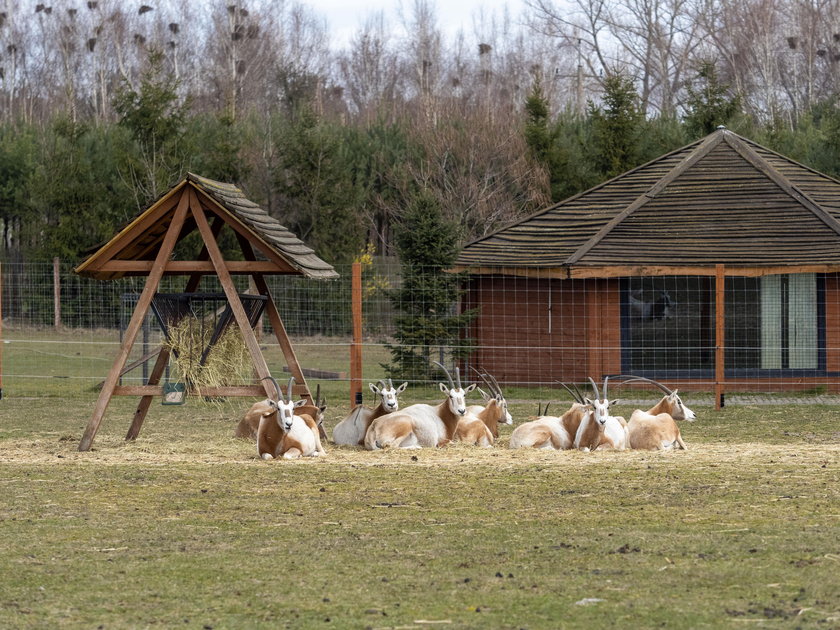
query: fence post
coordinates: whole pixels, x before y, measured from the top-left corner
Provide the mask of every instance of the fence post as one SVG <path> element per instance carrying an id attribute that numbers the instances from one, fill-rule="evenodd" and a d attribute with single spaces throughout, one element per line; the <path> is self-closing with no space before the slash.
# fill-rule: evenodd
<path id="1" fill-rule="evenodd" d="M 724 405 L 725 353 L 725 266 L 719 263 L 716 268 L 715 294 L 716 298 L 715 305 L 716 329 L 715 352 L 715 410 L 721 410 Z"/>
<path id="2" fill-rule="evenodd" d="M 355 261 L 352 265 L 351 299 L 352 305 L 352 317 L 353 337 L 351 345 L 350 368 L 350 407 L 361 404 L 362 392 L 362 296 L 361 263 Z"/>
<path id="3" fill-rule="evenodd" d="M 54 257 L 53 261 L 54 301 L 54 325 L 56 329 L 61 329 L 61 296 L 60 273 L 60 265 L 58 257 Z"/>
<path id="4" fill-rule="evenodd" d="M 2 314 L 3 292 L 2 269 L 2 263 L 0 263 L 0 400 L 2 400 L 3 390 L 3 385 L 2 381 L 3 371 L 2 351 L 3 347 L 3 318 Z"/>

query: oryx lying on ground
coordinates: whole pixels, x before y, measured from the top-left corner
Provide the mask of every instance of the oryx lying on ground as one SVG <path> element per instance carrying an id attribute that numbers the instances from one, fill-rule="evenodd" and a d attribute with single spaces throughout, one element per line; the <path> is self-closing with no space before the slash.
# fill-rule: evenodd
<path id="1" fill-rule="evenodd" d="M 444 366 L 435 362 L 446 374 L 449 384 L 439 383 L 439 388 L 446 396 L 445 400 L 436 406 L 425 404 L 415 404 L 396 412 L 384 415 L 374 420 L 368 428 L 365 437 L 365 449 L 375 450 L 387 447 L 414 448 L 442 446 L 452 440 L 457 427 L 458 420 L 467 413 L 466 394 L 476 387 L 474 383 L 465 388 L 461 387 L 459 371 L 456 367 L 456 384 Z"/>
<path id="2" fill-rule="evenodd" d="M 333 442 L 340 445 L 363 445 L 365 433 L 373 420 L 389 413 L 399 410 L 398 396 L 408 387 L 406 382 L 395 389 L 390 378 L 386 382 L 382 380 L 378 381 L 378 386 L 373 383 L 369 384 L 370 390 L 376 395 L 380 397 L 380 401 L 378 405 L 372 408 L 361 405 L 357 405 L 348 416 L 339 422 L 333 430 Z"/>
<path id="3" fill-rule="evenodd" d="M 485 392 L 480 388 L 476 388 L 485 401 L 486 405 L 472 405 L 467 408 L 467 414 L 458 421 L 454 439 L 468 444 L 486 447 L 492 447 L 499 434 L 498 424 L 512 424 L 513 420 L 508 410 L 506 401 L 499 385 L 495 378 L 487 372 L 479 372 L 473 368 L 486 384 L 489 392 Z"/>
<path id="4" fill-rule="evenodd" d="M 274 385 L 276 392 L 276 400 L 271 398 L 254 404 L 240 421 L 235 432 L 235 436 L 256 439 L 258 455 L 265 460 L 280 457 L 290 459 L 305 456 L 319 456 L 327 454 L 320 441 L 319 422 L 323 420 L 323 414 L 326 409 L 326 401 L 320 401 L 320 388 L 316 395 L 316 405 L 309 405 L 305 399 L 292 402 L 294 377 L 289 379 L 287 390 L 288 401 L 285 399 L 277 381 L 268 376 Z"/>

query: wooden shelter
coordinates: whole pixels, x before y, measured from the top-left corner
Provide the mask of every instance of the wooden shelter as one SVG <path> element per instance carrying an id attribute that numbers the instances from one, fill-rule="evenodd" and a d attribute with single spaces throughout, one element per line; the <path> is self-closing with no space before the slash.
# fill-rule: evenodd
<path id="1" fill-rule="evenodd" d="M 146 385 L 119 386 L 121 373 L 163 276 L 168 275 L 188 276 L 183 295 L 194 294 L 203 276 L 217 275 L 233 318 L 240 330 L 251 357 L 258 383 L 212 389 L 202 388 L 201 394 L 209 396 L 275 396 L 273 384 L 266 378 L 270 373 L 255 336 L 251 314 L 247 312 L 233 282 L 233 275 L 250 275 L 265 304 L 265 310 L 296 383 L 294 394 L 313 400 L 265 279 L 267 275 L 300 275 L 315 279 L 329 279 L 339 277 L 334 269 L 277 221 L 232 185 L 189 174 L 186 178 L 135 219 L 75 269 L 79 275 L 104 280 L 118 279 L 127 276 L 147 276 L 146 282 L 124 335 L 120 350 L 102 387 L 92 415 L 79 446 L 80 451 L 89 450 L 113 394 L 141 397 L 126 439 L 131 440 L 138 435 L 153 398 L 163 393 L 160 382 L 169 358 L 169 349 L 160 350 Z M 197 231 L 204 245 L 196 260 L 174 260 L 173 253 L 178 242 Z M 232 231 L 241 249 L 243 261 L 225 260 L 216 240 L 224 229 Z"/>
<path id="2" fill-rule="evenodd" d="M 466 245 L 454 267 L 471 275 L 466 307 L 481 307 L 471 333 L 479 346 L 474 362 L 509 382 L 545 382 L 582 379 L 630 371 L 706 387 L 715 383 L 720 393 L 724 378 L 747 390 L 760 381 L 783 387 L 838 383 L 840 364 L 840 183 L 721 127 L 708 136 Z M 647 365 L 643 359 L 645 342 L 652 347 Z"/>

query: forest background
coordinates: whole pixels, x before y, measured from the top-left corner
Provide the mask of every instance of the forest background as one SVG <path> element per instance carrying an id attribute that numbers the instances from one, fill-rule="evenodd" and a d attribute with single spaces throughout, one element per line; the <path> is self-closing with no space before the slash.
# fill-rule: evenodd
<path id="1" fill-rule="evenodd" d="M 401 218 L 419 203 L 436 206 L 463 244 L 707 134 L 720 124 L 831 176 L 840 175 L 840 0 L 528 0 L 522 14 L 484 12 L 475 18 L 473 31 L 445 37 L 431 0 L 406 2 L 399 21 L 371 12 L 343 48 L 335 48 L 324 16 L 297 2 L 128 2 L 121 0 L 35 2 L 0 0 L 0 223 L 3 260 L 77 259 L 104 241 L 189 172 L 234 183 L 331 262 L 344 264 L 365 251 L 393 255 Z"/>

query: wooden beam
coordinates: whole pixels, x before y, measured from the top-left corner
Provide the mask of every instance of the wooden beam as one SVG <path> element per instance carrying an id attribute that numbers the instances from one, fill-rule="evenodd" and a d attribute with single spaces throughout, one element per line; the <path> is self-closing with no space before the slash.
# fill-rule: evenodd
<path id="1" fill-rule="evenodd" d="M 275 394 L 273 385 L 269 379 L 271 375 L 248 318 L 231 277 L 226 268 L 224 258 L 212 233 L 210 226 L 192 187 L 189 191 L 191 211 L 207 248 L 209 255 L 234 316 L 250 354 L 257 374 L 266 396 L 271 397 Z"/>
<path id="2" fill-rule="evenodd" d="M 725 356 L 725 281 L 726 275 L 724 265 L 718 264 L 716 268 L 716 279 L 715 288 L 716 306 L 715 310 L 716 326 L 715 369 L 715 410 L 720 410 L 724 405 Z"/>
<path id="3" fill-rule="evenodd" d="M 537 278 L 576 279 L 599 278 L 611 278 L 641 276 L 699 276 L 716 277 L 716 266 L 660 265 L 575 266 L 568 267 L 562 266 L 545 268 L 470 266 L 459 265 L 446 271 L 450 272 L 466 273 L 470 275 L 496 275 Z M 767 275 L 806 273 L 840 273 L 840 264 L 809 264 L 804 265 L 770 266 L 747 266 L 725 265 L 725 273 L 727 277 L 741 276 L 746 277 L 759 277 Z"/>
<path id="4" fill-rule="evenodd" d="M 350 402 L 351 408 L 360 403 L 359 397 L 362 391 L 362 290 L 361 263 L 355 261 L 352 266 L 351 292 L 352 314 L 352 323 L 353 335 L 350 352 Z"/>
<path id="5" fill-rule="evenodd" d="M 185 187 L 186 180 L 184 180 L 158 201 L 140 215 L 99 250 L 75 268 L 75 273 L 83 275 L 95 272 L 105 263 L 135 240 L 132 236 L 139 237 L 160 221 L 164 215 L 179 205 L 181 195 L 177 194 Z"/>
<path id="6" fill-rule="evenodd" d="M 229 273 L 239 275 L 256 273 L 275 274 L 299 274 L 299 272 L 288 267 L 281 267 L 271 261 L 225 261 L 225 265 Z M 145 260 L 112 260 L 100 267 L 99 271 L 105 272 L 145 274 L 151 271 L 154 262 Z M 172 275 L 184 275 L 192 273 L 213 274 L 215 270 L 211 261 L 173 261 L 168 262 L 165 267 L 165 273 Z"/>
<path id="7" fill-rule="evenodd" d="M 204 387 L 188 392 L 188 394 L 212 397 L 265 397 L 265 389 L 263 385 L 238 385 L 236 386 L 212 387 Z M 151 398 L 163 395 L 163 385 L 150 385 L 135 385 L 117 386 L 114 390 L 114 396 L 139 396 Z M 292 391 L 295 395 L 303 397 L 304 386 L 295 384 Z"/>
<path id="8" fill-rule="evenodd" d="M 303 395 L 312 405 L 313 401 L 311 393 L 293 347 L 267 284 L 262 275 L 255 273 L 252 277 L 257 290 L 268 298 L 265 308 L 265 312 L 268 316 L 277 341 L 288 364 L 289 370 L 298 385 L 302 387 Z M 237 233 L 237 239 L 242 250 L 243 255 L 246 260 L 252 260 L 256 257 L 251 243 L 245 236 Z"/>
<path id="9" fill-rule="evenodd" d="M 136 439 L 141 429 L 152 402 L 154 394 L 143 394 L 137 407 L 131 424 L 125 439 L 129 441 Z M 149 378 L 147 385 L 158 385 L 169 360 L 170 350 L 162 346 L 158 350 L 158 357 Z M 202 277 L 202 273 L 193 273 L 187 282 L 185 292 L 190 293 L 195 291 L 198 287 Z M 212 227 L 212 236 L 217 237 L 225 222 L 217 217 Z M 209 256 L 206 246 L 203 246 L 198 256 L 199 261 L 207 260 Z"/>
<path id="10" fill-rule="evenodd" d="M 111 397 L 119 379 L 119 373 L 125 364 L 137 335 L 142 326 L 146 314 L 164 271 L 165 264 L 172 253 L 189 208 L 189 199 L 187 195 L 182 195 L 155 261 L 126 330 L 121 347 L 101 390 L 92 415 L 78 447 L 80 451 L 86 451 L 90 449 L 96 433 L 107 409 Z"/>

